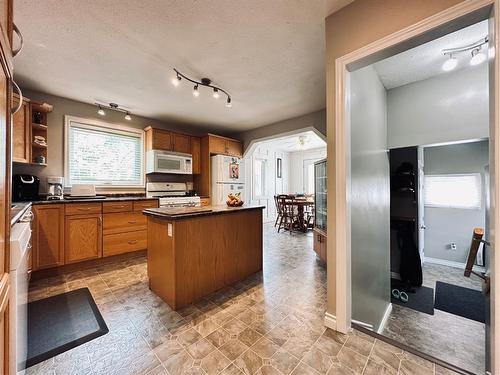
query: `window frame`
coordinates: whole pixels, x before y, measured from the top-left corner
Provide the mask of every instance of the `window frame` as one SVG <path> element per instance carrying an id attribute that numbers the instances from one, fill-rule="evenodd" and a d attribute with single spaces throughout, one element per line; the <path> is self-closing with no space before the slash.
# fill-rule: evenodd
<path id="1" fill-rule="evenodd" d="M 430 174 L 424 174 L 424 203 L 423 201 L 424 207 L 435 208 L 453 209 L 466 210 L 482 210 L 484 206 L 483 187 L 483 175 L 479 172 L 473 172 L 471 173 L 458 173 L 450 174 L 452 173 Z M 434 204 L 430 204 L 426 203 L 426 195 L 425 190 L 427 189 L 426 178 L 429 177 L 463 177 L 465 176 L 473 176 L 477 178 L 479 182 L 479 206 L 469 207 L 465 207 Z"/>
<path id="2" fill-rule="evenodd" d="M 94 119 L 65 115 L 64 118 L 64 147 L 63 151 L 64 155 L 64 171 L 65 187 L 71 187 L 69 168 L 69 136 L 72 123 L 78 123 L 77 127 L 97 131 L 105 131 L 112 134 L 129 135 L 137 135 L 140 140 L 140 152 L 141 158 L 140 162 L 141 166 L 141 175 L 140 184 L 129 185 L 125 184 L 115 185 L 117 184 L 107 184 L 95 185 L 96 189 L 107 190 L 139 189 L 141 190 L 145 188 L 146 181 L 145 174 L 145 143 L 144 130 L 134 128 L 120 124 L 107 122 Z"/>

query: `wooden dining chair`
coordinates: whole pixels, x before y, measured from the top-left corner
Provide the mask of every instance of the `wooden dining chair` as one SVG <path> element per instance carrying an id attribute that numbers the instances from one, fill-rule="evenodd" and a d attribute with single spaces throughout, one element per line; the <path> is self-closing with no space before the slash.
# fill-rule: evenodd
<path id="1" fill-rule="evenodd" d="M 294 203 L 295 197 L 288 195 L 279 195 L 277 198 L 279 203 L 282 215 L 278 227 L 278 234 L 282 226 L 290 232 L 290 235 L 295 228 L 295 224 L 298 218 L 297 213 L 296 206 Z"/>
<path id="2" fill-rule="evenodd" d="M 274 226 L 276 227 L 278 224 L 278 222 L 281 222 L 282 218 L 282 208 L 278 199 L 279 195 L 274 195 L 274 199 L 276 208 L 276 218 Z"/>

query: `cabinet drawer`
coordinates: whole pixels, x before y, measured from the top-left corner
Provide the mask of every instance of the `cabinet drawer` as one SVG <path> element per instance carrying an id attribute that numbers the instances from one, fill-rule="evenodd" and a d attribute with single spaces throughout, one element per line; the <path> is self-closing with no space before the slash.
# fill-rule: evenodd
<path id="1" fill-rule="evenodd" d="M 119 202 L 104 202 L 103 205 L 103 213 L 123 212 L 132 211 L 133 207 L 133 202 L 131 201 L 121 201 Z"/>
<path id="2" fill-rule="evenodd" d="M 141 230 L 139 231 L 135 231 L 123 233 L 106 235 L 103 236 L 103 257 L 119 254 L 140 250 L 147 249 L 147 230 Z"/>
<path id="3" fill-rule="evenodd" d="M 78 204 L 66 204 L 65 207 L 65 214 L 68 215 L 72 215 L 93 214 L 100 214 L 102 210 L 102 204 L 100 203 L 80 203 Z"/>
<path id="4" fill-rule="evenodd" d="M 210 198 L 201 198 L 200 201 L 201 206 L 210 206 L 211 202 Z"/>
<path id="5" fill-rule="evenodd" d="M 103 230 L 104 234 L 112 234 L 126 232 L 130 231 L 145 230 L 147 229 L 147 219 L 142 213 L 138 212 L 132 213 L 121 213 L 103 214 Z"/>
<path id="6" fill-rule="evenodd" d="M 141 211 L 150 208 L 156 208 L 160 205 L 159 204 L 158 200 L 154 200 L 137 201 L 133 202 L 133 210 L 136 211 Z"/>

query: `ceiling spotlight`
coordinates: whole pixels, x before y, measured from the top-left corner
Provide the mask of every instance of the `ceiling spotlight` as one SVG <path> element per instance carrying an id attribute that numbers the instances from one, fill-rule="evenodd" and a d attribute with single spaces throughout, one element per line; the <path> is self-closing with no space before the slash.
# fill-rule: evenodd
<path id="1" fill-rule="evenodd" d="M 101 106 L 99 106 L 99 110 L 96 112 L 100 115 L 103 116 L 105 115 L 105 111 L 103 110 Z"/>
<path id="2" fill-rule="evenodd" d="M 199 95 L 198 84 L 196 84 L 193 88 L 193 96 L 198 97 Z"/>
<path id="3" fill-rule="evenodd" d="M 129 121 L 132 119 L 129 112 L 126 112 L 126 114 L 124 118 Z"/>
<path id="4" fill-rule="evenodd" d="M 174 71 L 176 75 L 172 80 L 172 84 L 177 87 L 182 79 L 193 84 L 194 84 L 193 91 L 192 90 L 193 96 L 197 97 L 200 95 L 199 88 L 201 86 L 208 87 L 213 90 L 212 96 L 216 99 L 220 98 L 223 94 L 227 96 L 226 105 L 227 107 L 231 107 L 231 99 L 230 95 L 227 91 L 220 87 L 214 85 L 211 79 L 205 77 L 198 80 L 197 79 L 193 79 L 181 73 L 181 72 L 174 68 Z"/>
<path id="5" fill-rule="evenodd" d="M 182 78 L 178 75 L 176 77 L 172 78 L 172 83 L 175 87 L 179 86 L 180 82 Z"/>
<path id="6" fill-rule="evenodd" d="M 443 70 L 447 72 L 452 70 L 456 68 L 458 63 L 457 59 L 451 54 L 450 54 L 448 59 L 443 63 L 442 68 Z"/>
<path id="7" fill-rule="evenodd" d="M 472 57 L 470 61 L 470 65 L 473 66 L 479 65 L 479 64 L 483 63 L 486 59 L 486 55 L 480 51 L 480 47 L 475 49 L 471 52 Z"/>

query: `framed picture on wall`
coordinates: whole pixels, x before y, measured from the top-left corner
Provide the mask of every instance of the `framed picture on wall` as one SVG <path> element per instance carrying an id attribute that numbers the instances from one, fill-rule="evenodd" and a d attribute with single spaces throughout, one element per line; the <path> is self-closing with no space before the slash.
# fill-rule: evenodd
<path id="1" fill-rule="evenodd" d="M 277 178 L 282 178 L 282 160 L 281 158 L 277 158 L 277 170 L 276 168 L 277 174 Z"/>

